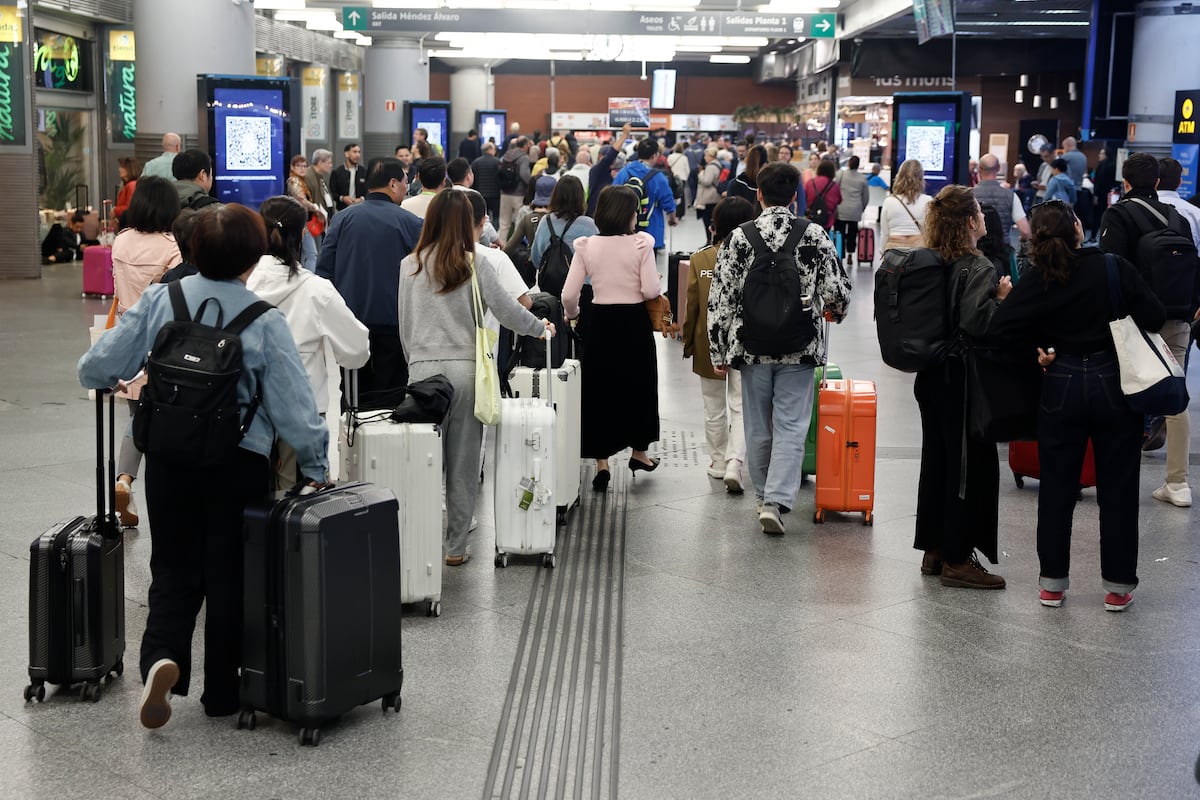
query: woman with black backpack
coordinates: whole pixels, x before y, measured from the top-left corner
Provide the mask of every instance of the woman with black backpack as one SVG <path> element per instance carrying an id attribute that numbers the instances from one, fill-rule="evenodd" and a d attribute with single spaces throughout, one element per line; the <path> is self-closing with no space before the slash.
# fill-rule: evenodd
<path id="1" fill-rule="evenodd" d="M 593 219 L 585 214 L 585 202 L 583 185 L 574 175 L 566 175 L 559 179 L 550 197 L 548 212 L 537 225 L 531 249 L 532 262 L 538 269 L 538 288 L 559 297 L 574 253 L 574 243 L 577 238 L 595 235 L 599 232 Z M 550 263 L 542 264 L 545 256 L 550 257 Z"/>

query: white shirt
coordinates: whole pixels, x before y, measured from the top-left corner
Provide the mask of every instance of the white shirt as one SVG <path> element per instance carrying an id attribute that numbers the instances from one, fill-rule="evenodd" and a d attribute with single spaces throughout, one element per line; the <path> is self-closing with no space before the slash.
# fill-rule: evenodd
<path id="1" fill-rule="evenodd" d="M 884 246 L 891 236 L 915 236 L 923 232 L 917 223 L 923 223 L 927 209 L 933 198 L 926 194 L 919 195 L 914 203 L 910 204 L 893 194 L 889 194 L 882 205 L 880 239 Z"/>
<path id="2" fill-rule="evenodd" d="M 487 245 L 489 246 L 498 240 L 499 236 L 489 217 L 485 215 L 483 231 L 479 240 L 479 244 Z M 469 187 L 457 184 L 453 184 L 453 189 L 459 191 L 475 191 Z"/>
<path id="3" fill-rule="evenodd" d="M 1194 241 L 1198 249 L 1200 249 L 1200 209 L 1181 197 L 1177 191 L 1158 189 L 1157 196 L 1159 201 L 1169 204 L 1175 208 L 1185 220 L 1189 223 Z"/>
<path id="4" fill-rule="evenodd" d="M 506 294 L 514 299 L 518 299 L 530 291 L 517 269 L 509 257 L 503 250 L 489 247 L 477 243 L 475 247 L 476 259 L 476 264 L 487 266 L 493 270 Z M 498 332 L 500 328 L 500 324 L 489 309 L 485 314 L 484 326 Z"/>

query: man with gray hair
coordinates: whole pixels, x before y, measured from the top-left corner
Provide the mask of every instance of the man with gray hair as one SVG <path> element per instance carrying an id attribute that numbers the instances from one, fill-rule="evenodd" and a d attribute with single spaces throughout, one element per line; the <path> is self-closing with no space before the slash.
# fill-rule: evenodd
<path id="1" fill-rule="evenodd" d="M 315 149 L 310 159 L 310 167 L 305 178 L 313 202 L 325 210 L 327 223 L 331 220 L 337 209 L 327 180 L 333 168 L 333 155 L 331 151 L 326 149 Z"/>
<path id="2" fill-rule="evenodd" d="M 178 133 L 168 132 L 162 136 L 162 154 L 148 161 L 142 169 L 141 176 L 156 176 L 165 178 L 173 181 L 172 167 L 175 156 L 181 152 L 181 138 Z"/>
<path id="3" fill-rule="evenodd" d="M 1060 157 L 1067 162 L 1068 169 L 1067 173 L 1077 189 L 1081 188 L 1087 172 L 1087 156 L 1077 149 L 1077 140 L 1073 137 L 1067 137 L 1062 141 L 1063 153 Z"/>

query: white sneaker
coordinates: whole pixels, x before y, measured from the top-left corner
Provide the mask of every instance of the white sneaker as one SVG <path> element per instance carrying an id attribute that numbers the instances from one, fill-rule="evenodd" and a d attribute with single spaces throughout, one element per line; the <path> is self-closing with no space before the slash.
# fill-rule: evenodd
<path id="1" fill-rule="evenodd" d="M 724 478 L 726 472 L 713 461 L 710 464 L 707 469 L 707 474 L 709 478 L 720 480 Z"/>
<path id="2" fill-rule="evenodd" d="M 140 720 L 143 726 L 149 729 L 155 729 L 164 726 L 171 716 L 170 691 L 179 680 L 180 672 L 177 663 L 169 659 L 160 659 L 149 669 L 140 703 Z"/>
<path id="3" fill-rule="evenodd" d="M 780 514 L 778 506 L 775 503 L 763 503 L 759 516 L 759 520 L 763 533 L 772 534 L 781 534 L 785 533 L 785 527 Z"/>
<path id="4" fill-rule="evenodd" d="M 1192 499 L 1190 487 L 1185 483 L 1164 483 L 1162 486 L 1152 492 L 1152 496 L 1156 499 L 1160 501 L 1166 502 L 1178 507 L 1190 507 L 1192 503 Z"/>
<path id="5" fill-rule="evenodd" d="M 117 480 L 115 492 L 117 511 L 120 522 L 123 527 L 129 528 L 138 526 L 140 520 L 138 511 L 130 482 L 124 479 Z"/>
<path id="6" fill-rule="evenodd" d="M 730 459 L 727 463 L 725 471 L 723 475 L 723 479 L 727 492 L 734 494 L 742 494 L 744 490 L 740 475 L 741 461 L 737 459 Z"/>

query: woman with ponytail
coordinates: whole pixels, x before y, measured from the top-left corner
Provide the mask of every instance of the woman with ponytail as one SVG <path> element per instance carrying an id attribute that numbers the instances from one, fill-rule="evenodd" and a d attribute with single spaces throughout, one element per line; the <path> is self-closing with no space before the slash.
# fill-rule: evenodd
<path id="1" fill-rule="evenodd" d="M 922 428 L 922 446 L 914 548 L 924 551 L 921 574 L 939 575 L 942 586 L 978 589 L 1004 589 L 1004 578 L 989 573 L 980 563 L 974 551 L 979 549 L 994 565 L 998 560 L 998 492 L 999 470 L 995 443 L 971 437 L 966 424 L 966 378 L 964 361 L 953 356 L 915 376 L 914 391 L 919 406 Z M 949 316 L 960 332 L 971 338 L 984 336 L 999 303 L 1013 287 L 1007 276 L 997 283 L 995 268 L 977 247 L 987 230 L 981 209 L 970 188 L 953 185 L 943 188 L 929 205 L 924 227 L 928 248 L 936 252 L 947 269 Z"/>
<path id="2" fill-rule="evenodd" d="M 1108 324 L 1115 315 L 1109 295 L 1109 271 L 1113 267 L 1126 310 L 1143 330 L 1160 330 L 1166 318 L 1164 307 L 1129 261 L 1083 246 L 1084 232 L 1070 205 L 1054 199 L 1035 207 L 1032 213 L 1032 267 L 993 318 L 990 333 L 1036 354 L 1045 369 L 1037 431 L 1041 473 L 1038 510 L 1037 543 L 1040 565 L 1040 603 L 1050 607 L 1061 607 L 1068 586 L 1072 517 L 1078 494 L 1078 482 L 1089 438 L 1094 448 L 1100 521 L 1101 571 L 1107 611 L 1121 611 L 1128 607 L 1137 583 L 1139 469 L 1141 460 L 1142 416 L 1129 408 L 1122 394 L 1116 355 Z"/>
<path id="3" fill-rule="evenodd" d="M 329 402 L 325 343 L 329 343 L 338 366 L 350 369 L 362 367 L 369 357 L 368 329 L 357 320 L 331 282 L 301 267 L 300 255 L 308 212 L 296 199 L 285 196 L 267 198 L 259 209 L 267 230 L 268 250 L 248 279 L 247 287 L 263 299 L 279 308 L 285 317 L 311 384 L 318 408 L 323 414 Z M 291 488 L 299 479 L 294 449 L 286 442 L 278 440 L 279 457 L 276 466 L 276 486 L 281 489 Z"/>

